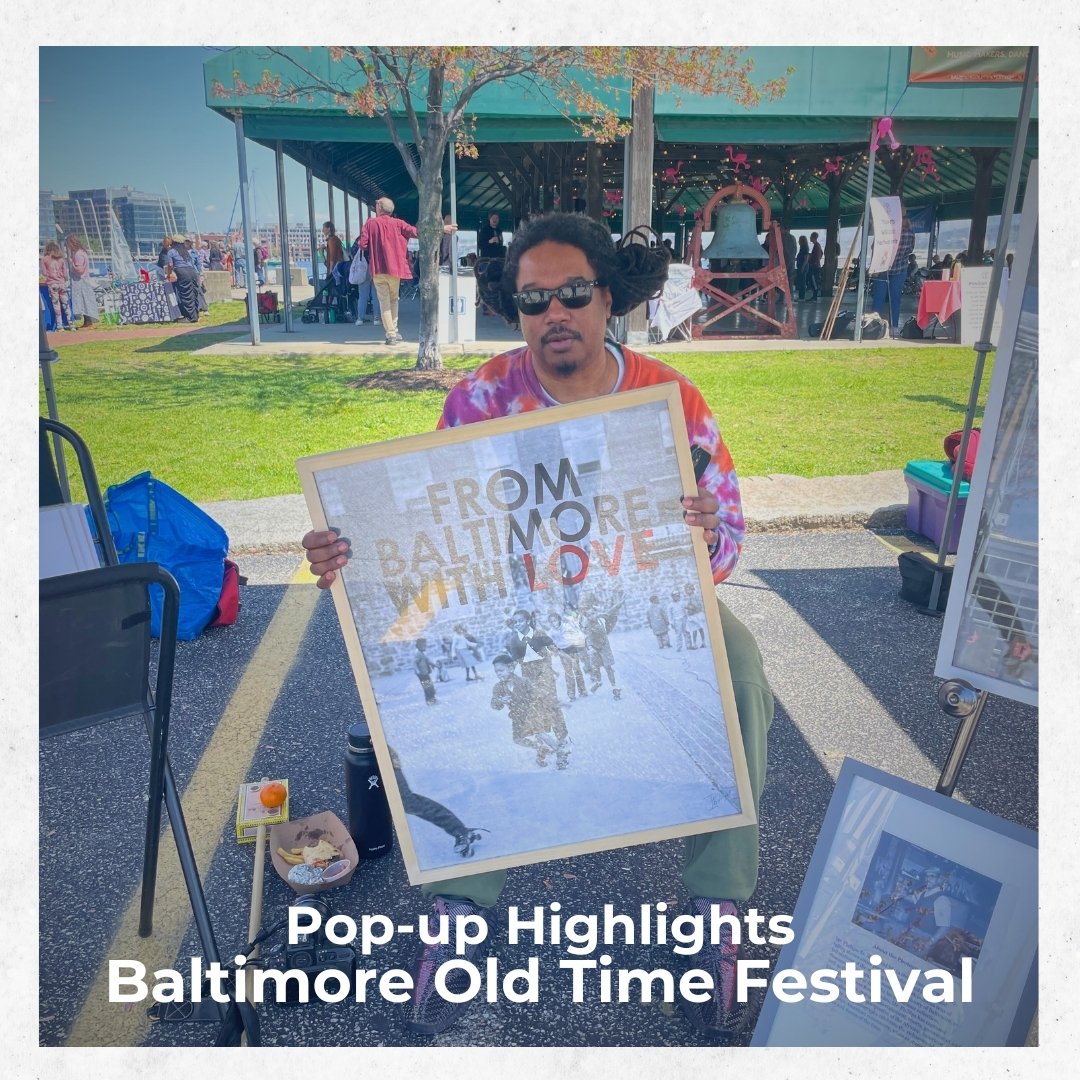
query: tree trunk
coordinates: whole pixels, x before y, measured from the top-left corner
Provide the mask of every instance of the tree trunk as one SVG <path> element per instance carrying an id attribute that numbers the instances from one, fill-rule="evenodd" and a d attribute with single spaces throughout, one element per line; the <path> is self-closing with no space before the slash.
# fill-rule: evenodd
<path id="1" fill-rule="evenodd" d="M 999 154 L 999 148 L 992 147 L 986 148 L 977 147 L 970 150 L 976 164 L 976 177 L 972 201 L 971 220 L 967 250 L 969 254 L 977 260 L 981 259 L 985 245 L 987 221 L 991 200 L 994 165 Z"/>
<path id="2" fill-rule="evenodd" d="M 434 148 L 425 146 L 421 152 L 418 187 L 419 199 L 418 229 L 419 233 L 420 306 L 419 342 L 416 368 L 423 370 L 440 369 L 443 365 L 438 339 L 439 273 L 438 259 L 440 242 L 442 235 L 443 198 L 442 161 L 445 151 L 445 141 L 441 152 L 434 152 Z M 425 143 L 435 141 L 426 138 Z"/>
<path id="3" fill-rule="evenodd" d="M 603 221 L 602 189 L 600 172 L 601 168 L 601 147 L 596 143 L 590 141 L 587 145 L 586 154 L 587 158 L 586 199 L 586 212 L 588 216 L 598 221 Z"/>

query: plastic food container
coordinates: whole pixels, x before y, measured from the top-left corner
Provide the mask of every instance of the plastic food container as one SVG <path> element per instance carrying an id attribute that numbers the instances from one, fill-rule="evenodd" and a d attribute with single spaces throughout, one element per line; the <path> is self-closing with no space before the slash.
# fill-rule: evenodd
<path id="1" fill-rule="evenodd" d="M 269 837 L 269 845 L 273 864 L 280 877 L 298 894 L 314 894 L 346 884 L 351 880 L 359 861 L 357 849 L 346 827 L 333 812 L 324 812 L 271 826 Z M 325 839 L 341 851 L 341 857 L 327 869 L 339 866 L 342 861 L 348 861 L 348 867 L 334 875 L 330 881 L 323 880 L 315 884 L 303 884 L 290 880 L 288 875 L 293 866 L 284 860 L 278 852 L 279 847 L 287 851 L 295 847 L 315 845 L 321 839 Z"/>

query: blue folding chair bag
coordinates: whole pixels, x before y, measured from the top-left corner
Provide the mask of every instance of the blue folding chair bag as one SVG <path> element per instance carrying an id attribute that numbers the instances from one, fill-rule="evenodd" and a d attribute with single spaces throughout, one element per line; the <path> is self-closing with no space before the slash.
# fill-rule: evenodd
<path id="1" fill-rule="evenodd" d="M 155 562 L 169 571 L 179 584 L 180 604 L 177 637 L 183 640 L 196 639 L 213 618 L 222 588 L 228 539 L 225 529 L 181 493 L 144 471 L 124 483 L 108 487 L 105 500 L 109 523 L 120 563 Z M 151 592 L 152 633 L 159 637 L 163 602 L 160 590 L 155 587 Z"/>

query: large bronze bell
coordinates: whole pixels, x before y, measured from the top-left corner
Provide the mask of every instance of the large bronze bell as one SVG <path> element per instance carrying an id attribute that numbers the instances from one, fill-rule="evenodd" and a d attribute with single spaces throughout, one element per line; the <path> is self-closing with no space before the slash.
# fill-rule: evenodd
<path id="1" fill-rule="evenodd" d="M 714 235 L 707 249 L 701 252 L 701 260 L 724 259 L 768 261 L 769 256 L 762 247 L 757 234 L 757 213 L 754 207 L 744 202 L 719 203 L 714 214 Z"/>

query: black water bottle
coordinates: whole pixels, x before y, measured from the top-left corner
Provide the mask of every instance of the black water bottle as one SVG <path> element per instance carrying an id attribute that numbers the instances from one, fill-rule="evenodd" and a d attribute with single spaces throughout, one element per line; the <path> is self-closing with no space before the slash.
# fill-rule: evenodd
<path id="1" fill-rule="evenodd" d="M 388 803 L 367 723 L 359 720 L 348 728 L 348 745 L 345 757 L 346 787 L 349 831 L 356 845 L 360 860 L 379 858 L 389 853 L 393 846 L 393 831 Z"/>

